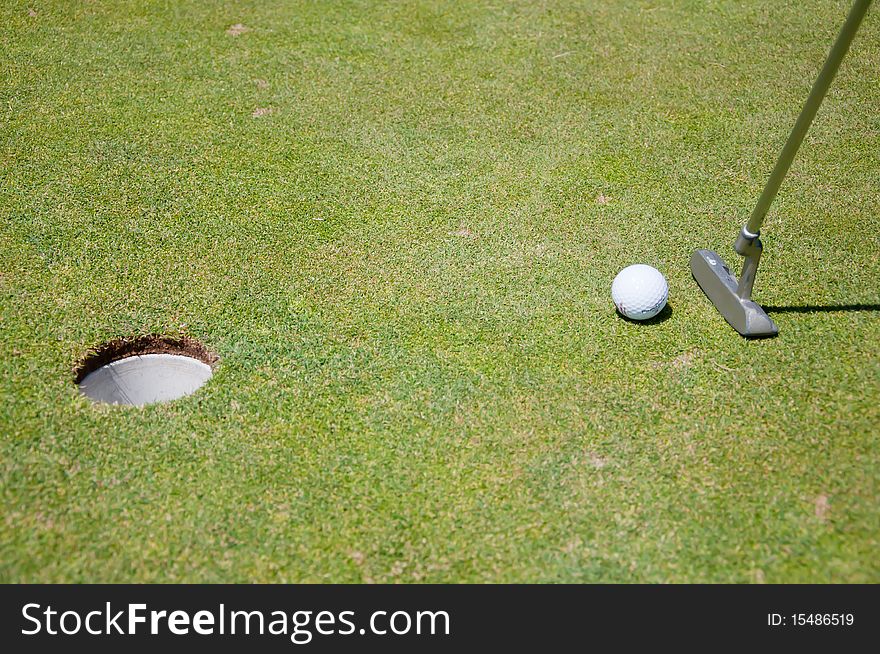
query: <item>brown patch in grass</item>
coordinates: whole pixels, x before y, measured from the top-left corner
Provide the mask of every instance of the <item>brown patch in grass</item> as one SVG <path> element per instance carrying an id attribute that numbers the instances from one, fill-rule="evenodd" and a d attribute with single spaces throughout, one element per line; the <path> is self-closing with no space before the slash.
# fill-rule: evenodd
<path id="1" fill-rule="evenodd" d="M 354 551 L 350 553 L 350 557 L 355 564 L 359 566 L 363 565 L 366 558 L 363 552 L 358 551 Z"/>
<path id="2" fill-rule="evenodd" d="M 600 193 L 596 198 L 596 202 L 599 204 L 603 205 L 607 204 L 611 201 L 611 197 L 607 196 L 602 193 Z"/>
<path id="3" fill-rule="evenodd" d="M 693 364 L 697 357 L 696 353 L 692 352 L 686 352 L 677 356 L 670 361 L 670 365 L 673 369 L 678 370 L 685 369 L 689 367 Z"/>
<path id="4" fill-rule="evenodd" d="M 400 576 L 404 571 L 406 567 L 406 563 L 400 560 L 395 561 L 389 573 L 391 576 L 396 577 Z"/>
<path id="5" fill-rule="evenodd" d="M 470 239 L 476 238 L 476 236 L 468 227 L 462 226 L 457 230 L 450 233 L 451 235 Z"/>
<path id="6" fill-rule="evenodd" d="M 32 7 L 28 7 L 27 12 L 29 17 L 33 18 L 37 16 L 37 11 L 33 8 Z"/>
<path id="7" fill-rule="evenodd" d="M 250 31 L 250 28 L 240 23 L 231 25 L 226 31 L 226 34 L 232 37 L 237 37 L 246 32 Z"/>
<path id="8" fill-rule="evenodd" d="M 257 118 L 266 116 L 270 115 L 274 113 L 274 109 L 270 107 L 264 108 L 256 108 L 252 114 L 252 117 Z"/>
<path id="9" fill-rule="evenodd" d="M 654 368 L 659 368 L 667 366 L 672 369 L 678 371 L 685 370 L 694 364 L 698 358 L 698 352 L 694 351 L 690 351 L 680 354 L 667 362 L 655 362 L 650 365 Z"/>
<path id="10" fill-rule="evenodd" d="M 269 84 L 267 80 L 263 79 L 258 79 L 254 80 L 254 82 L 257 87 L 258 88 L 264 90 L 268 88 Z"/>
<path id="11" fill-rule="evenodd" d="M 74 380 L 78 384 L 91 372 L 111 362 L 135 356 L 150 354 L 173 354 L 187 356 L 197 359 L 213 367 L 219 357 L 209 350 L 197 340 L 186 336 L 165 336 L 153 334 L 130 338 L 121 338 L 112 340 L 93 349 L 83 357 L 74 370 Z"/>
<path id="12" fill-rule="evenodd" d="M 591 465 L 595 468 L 600 469 L 605 467 L 608 463 L 607 459 L 595 453 L 589 453 L 589 461 Z"/>
<path id="13" fill-rule="evenodd" d="M 827 517 L 830 510 L 830 502 L 828 496 L 823 493 L 814 499 L 815 513 L 816 517 L 823 521 L 827 520 Z"/>

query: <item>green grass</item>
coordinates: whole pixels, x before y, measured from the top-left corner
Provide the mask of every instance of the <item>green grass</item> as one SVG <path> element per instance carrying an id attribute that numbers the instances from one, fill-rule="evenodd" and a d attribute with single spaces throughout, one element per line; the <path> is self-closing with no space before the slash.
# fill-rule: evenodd
<path id="1" fill-rule="evenodd" d="M 752 2 L 690 0 L 543 2 L 13 2 L 0 8 L 0 262 L 0 581 L 805 582 L 880 581 L 880 311 L 775 312 L 781 335 L 772 341 L 745 342 L 726 326 L 690 277 L 687 262 L 694 247 L 713 247 L 733 261 L 732 247 L 847 10 L 848 1 Z M 880 11 L 870 13 L 768 218 L 756 298 L 769 307 L 880 303 Z M 89 348 L 112 338 L 153 332 L 190 334 L 221 356 L 213 380 L 181 402 L 138 409 L 93 405 L 77 393 L 71 370 Z M 649 262 L 668 276 L 672 314 L 657 325 L 633 325 L 615 316 L 609 283 L 621 266 Z M 250 29 L 236 37 L 225 32 L 239 22 Z"/>

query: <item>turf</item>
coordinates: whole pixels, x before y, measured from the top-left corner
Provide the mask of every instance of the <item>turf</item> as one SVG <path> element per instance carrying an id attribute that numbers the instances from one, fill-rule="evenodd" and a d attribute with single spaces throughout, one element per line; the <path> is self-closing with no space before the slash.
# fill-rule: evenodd
<path id="1" fill-rule="evenodd" d="M 880 582 L 880 293 L 880 11 L 869 14 L 765 225 L 765 253 L 755 292 L 781 328 L 778 339 L 747 343 L 726 326 L 690 277 L 687 261 L 694 247 L 712 247 L 733 262 L 732 241 L 753 205 L 850 3 L 831 0 L 773 3 L 694 0 L 515 2 L 15 2 L 3 3 L 0 155 L 0 581 Z M 72 370 L 89 349 L 113 338 L 153 333 L 197 337 L 221 357 L 209 385 L 182 401 L 139 409 L 94 405 L 77 393 Z M 670 309 L 650 325 L 632 324 L 615 316 L 609 283 L 620 268 L 637 261 L 658 267 L 670 281 Z"/>

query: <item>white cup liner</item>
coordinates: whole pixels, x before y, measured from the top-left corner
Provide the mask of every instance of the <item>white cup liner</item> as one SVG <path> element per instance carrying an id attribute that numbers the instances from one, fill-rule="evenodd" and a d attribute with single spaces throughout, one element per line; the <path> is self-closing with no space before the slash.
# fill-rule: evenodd
<path id="1" fill-rule="evenodd" d="M 79 389 L 86 396 L 97 402 L 124 405 L 142 406 L 148 404 L 171 401 L 191 394 L 205 384 L 212 375 L 212 370 L 209 365 L 195 358 L 183 355 L 160 353 L 131 356 L 110 362 L 87 374 L 79 383 Z"/>

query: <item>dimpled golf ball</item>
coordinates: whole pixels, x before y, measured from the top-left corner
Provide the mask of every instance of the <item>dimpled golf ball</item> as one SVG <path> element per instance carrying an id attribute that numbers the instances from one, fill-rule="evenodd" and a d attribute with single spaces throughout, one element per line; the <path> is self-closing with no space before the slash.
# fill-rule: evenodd
<path id="1" fill-rule="evenodd" d="M 613 281 L 611 292 L 613 301 L 619 312 L 628 318 L 635 320 L 647 320 L 657 315 L 665 307 L 668 296 L 668 286 L 664 277 L 656 268 L 643 264 L 636 264 L 627 267 L 620 271 Z"/>

